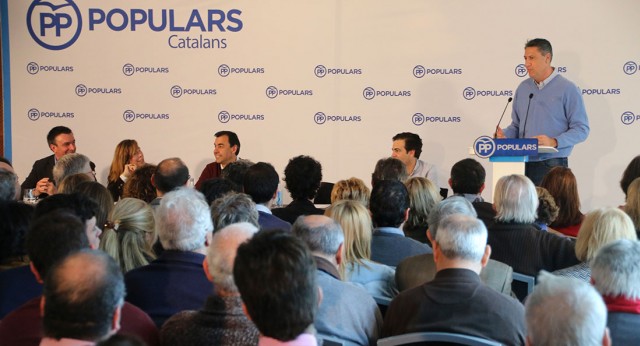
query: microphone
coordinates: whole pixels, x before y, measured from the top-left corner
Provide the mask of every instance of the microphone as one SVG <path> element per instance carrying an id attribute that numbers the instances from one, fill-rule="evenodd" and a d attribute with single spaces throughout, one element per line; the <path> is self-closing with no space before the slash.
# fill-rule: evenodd
<path id="1" fill-rule="evenodd" d="M 534 95 L 533 93 L 530 93 L 529 97 L 528 106 L 527 104 L 527 109 L 525 117 L 524 125 L 521 138 L 524 138 L 525 134 L 528 117 L 529 109 L 531 101 Z"/>
<path id="2" fill-rule="evenodd" d="M 512 97 L 509 97 L 508 101 L 506 104 L 502 114 L 498 123 L 496 126 L 494 134 L 494 138 L 497 138 L 497 132 L 504 115 L 509 104 L 513 99 Z"/>

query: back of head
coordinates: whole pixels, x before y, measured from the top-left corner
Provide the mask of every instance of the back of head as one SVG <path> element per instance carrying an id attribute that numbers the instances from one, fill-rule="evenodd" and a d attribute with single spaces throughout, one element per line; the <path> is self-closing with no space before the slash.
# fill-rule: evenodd
<path id="1" fill-rule="evenodd" d="M 149 203 L 155 199 L 157 195 L 151 179 L 157 168 L 157 166 L 149 164 L 146 164 L 142 167 L 138 167 L 127 181 L 123 187 L 123 191 L 122 198 L 137 198 Z"/>
<path id="2" fill-rule="evenodd" d="M 364 205 L 365 207 L 369 205 L 370 194 L 371 194 L 370 190 L 361 179 L 353 177 L 346 180 L 341 180 L 335 183 L 332 189 L 331 194 L 331 203 L 341 200 L 353 200 L 358 201 Z"/>
<path id="3" fill-rule="evenodd" d="M 219 198 L 228 193 L 235 192 L 242 193 L 242 186 L 239 186 L 227 179 L 221 178 L 212 178 L 214 179 L 209 179 L 203 182 L 200 188 L 200 190 L 204 195 L 209 205 Z"/>
<path id="4" fill-rule="evenodd" d="M 344 236 L 341 227 L 335 220 L 323 215 L 310 215 L 308 216 L 300 216 L 292 226 L 292 231 L 296 236 L 304 241 L 312 252 L 321 254 L 327 256 L 335 256 L 344 240 Z"/>
<path id="5" fill-rule="evenodd" d="M 214 231 L 234 223 L 247 222 L 259 227 L 258 221 L 259 215 L 255 204 L 248 195 L 241 193 L 233 193 L 233 192 L 222 196 L 214 201 L 211 205 L 211 215 L 214 225 Z"/>
<path id="6" fill-rule="evenodd" d="M 390 157 L 378 160 L 375 167 L 374 171 L 372 175 L 372 185 L 375 186 L 379 181 L 386 180 L 395 180 L 404 183 L 408 177 L 406 166 L 403 162 L 395 158 Z"/>
<path id="7" fill-rule="evenodd" d="M 477 217 L 477 213 L 471 203 L 461 196 L 452 196 L 440 202 L 430 213 L 428 219 L 429 229 L 428 229 L 432 239 L 436 239 L 440 221 L 451 215 L 458 214 L 468 215 L 473 217 Z"/>
<path id="8" fill-rule="evenodd" d="M 627 195 L 628 188 L 632 181 L 633 181 L 637 178 L 640 178 L 640 154 L 630 161 L 625 170 L 620 181 L 620 185 L 623 192 Z"/>
<path id="9" fill-rule="evenodd" d="M 76 186 L 83 182 L 88 182 L 95 181 L 86 174 L 82 173 L 76 173 L 78 174 L 73 174 L 65 177 L 60 183 L 57 187 L 57 193 L 61 193 L 65 194 L 75 192 Z"/>
<path id="10" fill-rule="evenodd" d="M 533 223 L 536 219 L 536 213 L 538 205 L 538 197 L 533 183 L 526 176 L 514 174 L 500 178 L 497 183 L 494 192 L 494 205 L 497 212 L 496 220 L 503 222 L 512 222 L 524 224 Z"/>
<path id="11" fill-rule="evenodd" d="M 452 166 L 450 175 L 451 181 L 451 186 L 454 193 L 461 194 L 479 194 L 482 187 L 485 182 L 486 174 L 484 167 L 477 161 L 471 158 L 467 158 L 457 162 Z"/>
<path id="12" fill-rule="evenodd" d="M 240 149 L 241 145 L 238 137 L 237 134 L 231 131 L 219 131 L 214 134 L 215 137 L 226 136 L 227 136 L 229 144 L 230 147 L 237 146 L 237 150 L 236 150 L 235 154 L 237 157 L 240 153 Z"/>
<path id="13" fill-rule="evenodd" d="M 596 209 L 587 214 L 580 228 L 575 247 L 576 257 L 585 263 L 593 258 L 601 247 L 615 240 L 622 239 L 637 240 L 637 237 L 634 226 L 630 219 L 624 212 L 617 208 L 610 207 L 608 208 Z"/>
<path id="14" fill-rule="evenodd" d="M 46 277 L 49 270 L 53 264 L 62 259 L 71 253 L 79 250 L 89 248 L 89 241 L 86 234 L 84 223 L 79 218 L 68 211 L 64 210 L 55 210 L 38 218 L 33 221 L 27 234 L 26 247 L 30 260 L 42 278 Z"/>
<path id="15" fill-rule="evenodd" d="M 33 217 L 36 219 L 54 210 L 65 210 L 80 218 L 80 220 L 85 224 L 88 220 L 97 215 L 99 207 L 95 201 L 88 197 L 78 193 L 74 193 L 70 194 L 56 194 L 45 198 L 39 202 L 36 206 Z"/>
<path id="16" fill-rule="evenodd" d="M 58 135 L 63 134 L 71 134 L 72 132 L 70 128 L 63 126 L 58 126 L 54 127 L 48 132 L 47 137 L 47 144 L 50 145 L 55 144 L 55 139 Z"/>
<path id="17" fill-rule="evenodd" d="M 250 161 L 246 160 L 238 160 L 228 164 L 222 171 L 221 177 L 227 179 L 231 181 L 238 186 L 242 187 L 244 182 L 244 178 L 247 171 L 254 163 Z"/>
<path id="18" fill-rule="evenodd" d="M 116 146 L 108 177 L 108 182 L 115 182 L 123 172 L 125 165 L 129 163 L 132 157 L 138 152 L 139 148 L 137 141 L 130 139 L 123 140 Z"/>
<path id="19" fill-rule="evenodd" d="M 223 292 L 227 294 L 239 294 L 233 278 L 233 266 L 238 247 L 252 237 L 258 232 L 258 228 L 254 225 L 246 222 L 242 222 L 229 225 L 217 231 L 213 236 L 208 248 L 206 258 L 208 266 L 208 270 L 213 282 L 216 292 Z"/>
<path id="20" fill-rule="evenodd" d="M 482 221 L 473 216 L 461 214 L 455 214 L 445 218 L 440 221 L 437 234 L 435 240 L 441 252 L 449 259 L 456 259 L 480 263 L 484 255 L 487 242 L 487 231 L 486 227 Z"/>
<path id="21" fill-rule="evenodd" d="M 404 132 L 396 135 L 392 138 L 393 141 L 400 140 L 405 140 L 405 150 L 408 152 L 414 149 L 415 153 L 415 158 L 419 160 L 422 150 L 423 144 L 421 138 L 416 134 L 408 132 Z"/>
<path id="22" fill-rule="evenodd" d="M 18 178 L 16 174 L 7 170 L 0 168 L 0 201 L 10 201 L 16 199 L 16 188 L 17 190 L 16 183 Z"/>
<path id="23" fill-rule="evenodd" d="M 409 205 L 409 198 L 407 189 L 400 181 L 394 180 L 383 180 L 376 183 L 372 190 L 369 209 L 371 211 L 373 223 L 375 227 L 398 227 L 405 221 L 405 213 Z"/>
<path id="24" fill-rule="evenodd" d="M 624 208 L 625 212 L 629 215 L 636 229 L 640 231 L 640 178 L 636 178 L 629 186 L 627 193 L 626 204 Z"/>
<path id="25" fill-rule="evenodd" d="M 602 345 L 605 334 L 607 316 L 607 312 L 604 302 L 596 290 L 587 283 L 573 278 L 556 276 L 543 272 L 539 277 L 537 284 L 532 294 L 528 296 L 525 306 L 525 314 L 527 326 L 529 345 L 542 345 L 592 346 Z"/>
<path id="26" fill-rule="evenodd" d="M 538 195 L 539 205 L 537 211 L 537 217 L 536 221 L 542 222 L 547 225 L 552 223 L 557 217 L 559 212 L 559 209 L 555 202 L 553 197 L 545 188 L 541 187 L 536 187 L 536 191 Z"/>
<path id="27" fill-rule="evenodd" d="M 103 229 L 106 222 L 111 214 L 114 207 L 114 203 L 113 198 L 108 189 L 98 182 L 92 181 L 83 182 L 76 186 L 73 191 L 90 198 L 96 202 L 99 207 L 96 216 L 96 224 L 99 228 Z"/>
<path id="28" fill-rule="evenodd" d="M 601 249 L 590 263 L 591 275 L 594 287 L 604 296 L 609 298 L 622 297 L 632 300 L 640 299 L 640 242 L 625 239 L 621 239 L 608 244 Z"/>
<path id="29" fill-rule="evenodd" d="M 111 257 L 101 251 L 83 250 L 70 255 L 54 267 L 45 280 L 43 291 L 45 301 L 44 305 L 43 326 L 45 336 L 55 338 L 69 338 L 96 341 L 108 336 L 113 332 L 112 325 L 116 309 L 122 306 L 125 294 L 123 276 L 120 269 Z"/>
<path id="30" fill-rule="evenodd" d="M 207 232 L 213 231 L 213 226 L 208 207 L 203 195 L 194 189 L 186 187 L 182 187 L 166 194 L 162 199 L 156 210 L 156 228 L 159 239 L 164 249 L 168 250 L 191 251 L 195 251 L 201 249 L 204 245 Z"/>
<path id="31" fill-rule="evenodd" d="M 158 191 L 163 193 L 167 193 L 185 185 L 189 178 L 189 172 L 187 167 L 181 159 L 177 158 L 168 158 L 159 163 L 154 174 L 153 180 Z"/>
<path id="32" fill-rule="evenodd" d="M 341 200 L 334 203 L 326 210 L 325 214 L 333 219 L 340 224 L 344 234 L 344 264 L 363 263 L 361 259 L 370 259 L 371 253 L 372 227 L 372 221 L 369 212 L 363 204 L 354 200 Z"/>
<path id="33" fill-rule="evenodd" d="M 243 184 L 244 188 L 244 193 L 248 194 L 256 204 L 264 204 L 268 202 L 272 199 L 278 188 L 279 180 L 279 176 L 275 169 L 271 164 L 263 162 L 259 162 L 248 168 L 244 176 Z"/>
<path id="34" fill-rule="evenodd" d="M 68 176 L 75 174 L 86 174 L 90 173 L 90 161 L 88 157 L 84 155 L 77 153 L 71 153 L 66 155 L 65 155 L 59 159 L 54 166 L 52 173 L 54 182 L 58 185 L 60 184 L 62 180 Z"/>
<path id="35" fill-rule="evenodd" d="M 8 202 L 0 202 L 0 266 L 4 265 L 6 260 L 14 260 L 19 257 L 26 255 L 25 245 L 26 241 L 27 231 L 31 223 L 34 208 L 31 204 L 26 204 L 14 201 Z"/>
<path id="36" fill-rule="evenodd" d="M 284 341 L 293 340 L 313 324 L 318 304 L 315 263 L 310 251 L 303 241 L 294 236 L 290 232 L 279 230 L 267 230 L 259 233 L 238 248 L 233 270 L 235 282 L 241 294 L 243 302 L 252 320 L 262 335 Z"/>
<path id="37" fill-rule="evenodd" d="M 553 227 L 565 227 L 581 223 L 583 215 L 580 211 L 580 201 L 578 191 L 576 178 L 570 169 L 565 167 L 554 167 L 545 175 L 540 185 L 541 187 L 546 188 L 553 197 L 559 209 L 559 213 L 557 219 L 550 225 Z"/>
<path id="38" fill-rule="evenodd" d="M 294 200 L 302 200 L 314 198 L 320 185 L 322 178 L 322 167 L 320 163 L 311 157 L 302 155 L 290 159 L 284 171 L 286 187 Z"/>
<path id="39" fill-rule="evenodd" d="M 431 211 L 442 199 L 439 193 L 439 190 L 431 181 L 424 177 L 414 177 L 409 179 L 404 183 L 408 191 L 410 202 L 410 211 L 407 223 L 408 225 L 413 226 L 423 225 L 427 223 L 428 216 Z"/>

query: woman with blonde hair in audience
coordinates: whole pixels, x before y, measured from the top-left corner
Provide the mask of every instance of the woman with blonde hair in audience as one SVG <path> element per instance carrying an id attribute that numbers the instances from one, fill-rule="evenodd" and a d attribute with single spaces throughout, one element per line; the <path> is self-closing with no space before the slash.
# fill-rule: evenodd
<path id="1" fill-rule="evenodd" d="M 369 203 L 370 194 L 370 190 L 361 179 L 353 177 L 346 180 L 341 180 L 335 183 L 331 192 L 331 203 L 341 200 L 355 200 L 361 202 L 366 208 Z"/>
<path id="2" fill-rule="evenodd" d="M 69 194 L 73 192 L 77 186 L 79 184 L 83 182 L 92 182 L 96 181 L 83 172 L 78 174 L 73 174 L 66 177 L 62 180 L 56 190 L 56 193 Z"/>
<path id="3" fill-rule="evenodd" d="M 430 212 L 441 200 L 438 188 L 429 180 L 423 177 L 414 177 L 407 180 L 405 184 L 409 194 L 410 202 L 410 209 L 408 218 L 403 227 L 405 235 L 423 243 L 430 244 L 426 235 L 426 231 L 428 227 L 427 219 Z"/>
<path id="4" fill-rule="evenodd" d="M 132 174 L 137 168 L 141 167 L 145 164 L 144 155 L 141 149 L 136 141 L 131 139 L 127 139 L 122 141 L 116 146 L 108 177 L 108 183 L 107 187 L 114 201 L 118 201 L 122 196 L 123 189 L 124 185 L 129 178 L 131 178 Z"/>
<path id="5" fill-rule="evenodd" d="M 556 275 L 572 277 L 579 279 L 586 282 L 590 282 L 591 272 L 589 266 L 589 262 L 594 258 L 598 250 L 604 246 L 612 242 L 620 239 L 637 240 L 637 236 L 631 218 L 618 208 L 609 207 L 594 210 L 588 213 L 583 221 L 576 241 L 575 250 L 576 256 L 582 263 L 553 272 Z"/>
<path id="6" fill-rule="evenodd" d="M 546 189 L 552 195 L 559 210 L 558 215 L 554 222 L 549 225 L 553 229 L 567 236 L 576 237 L 580 228 L 584 216 L 580 210 L 580 200 L 578 192 L 576 177 L 569 168 L 557 166 L 551 169 L 544 177 L 540 186 Z"/>
<path id="7" fill-rule="evenodd" d="M 325 214 L 340 223 L 344 233 L 343 258 L 340 268 L 341 275 L 343 279 L 364 287 L 373 297 L 392 298 L 398 294 L 395 281 L 395 270 L 388 266 L 371 261 L 371 243 L 373 226 L 368 209 L 358 201 L 350 200 L 341 200 L 334 203 L 326 210 Z"/>
<path id="8" fill-rule="evenodd" d="M 627 190 L 626 204 L 624 207 L 624 211 L 628 214 L 632 221 L 636 230 L 636 234 L 640 234 L 640 178 L 636 178 L 629 186 Z"/>
<path id="9" fill-rule="evenodd" d="M 153 211 L 147 203 L 141 200 L 133 198 L 124 198 L 116 204 L 112 214 L 112 220 L 105 229 L 102 240 L 99 247 L 113 257 L 120 266 L 124 273 L 141 266 L 146 265 L 154 259 L 155 255 L 152 250 L 152 244 L 156 241 L 155 224 Z"/>

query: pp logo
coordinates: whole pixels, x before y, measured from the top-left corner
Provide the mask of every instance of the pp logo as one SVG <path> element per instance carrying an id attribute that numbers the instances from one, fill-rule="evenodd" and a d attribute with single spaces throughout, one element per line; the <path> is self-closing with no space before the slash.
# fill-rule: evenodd
<path id="1" fill-rule="evenodd" d="M 227 77 L 230 73 L 230 69 L 228 65 L 224 64 L 223 64 L 219 66 L 218 71 L 219 75 L 223 77 Z"/>
<path id="2" fill-rule="evenodd" d="M 133 122 L 135 119 L 135 112 L 131 110 L 126 110 L 123 114 L 123 119 L 127 122 Z"/>
<path id="3" fill-rule="evenodd" d="M 471 100 L 476 97 L 476 92 L 474 88 L 470 87 L 468 87 L 463 90 L 463 97 L 467 100 Z"/>
<path id="4" fill-rule="evenodd" d="M 78 38 L 82 29 L 82 19 L 79 9 L 73 0 L 62 0 L 60 5 L 54 5 L 50 0 L 34 0 L 31 4 L 28 9 L 26 18 L 28 30 L 32 38 L 42 47 L 51 50 L 60 50 L 70 47 Z"/>
<path id="5" fill-rule="evenodd" d="M 226 111 L 221 111 L 218 115 L 218 119 L 221 123 L 225 123 L 229 122 L 231 117 L 229 113 Z"/>
<path id="6" fill-rule="evenodd" d="M 135 70 L 134 66 L 131 64 L 128 63 L 124 65 L 122 69 L 123 74 L 127 76 L 130 76 L 134 74 Z"/>
<path id="7" fill-rule="evenodd" d="M 426 71 L 425 68 L 421 65 L 416 65 L 413 70 L 413 74 L 416 78 L 420 78 L 424 77 Z"/>
<path id="8" fill-rule="evenodd" d="M 38 73 L 39 71 L 39 66 L 38 64 L 34 62 L 30 62 L 27 66 L 27 72 L 30 74 L 34 75 Z"/>
<path id="9" fill-rule="evenodd" d="M 317 65 L 314 70 L 315 75 L 319 78 L 326 76 L 327 72 L 327 70 L 325 66 L 321 65 Z"/>
<path id="10" fill-rule="evenodd" d="M 626 125 L 630 125 L 636 120 L 636 116 L 632 112 L 628 111 L 626 112 L 625 112 L 621 115 L 621 119 L 622 123 Z"/>
<path id="11" fill-rule="evenodd" d="M 314 116 L 314 120 L 316 124 L 321 125 L 325 123 L 327 119 L 326 115 L 322 112 L 317 112 Z"/>
<path id="12" fill-rule="evenodd" d="M 495 142 L 491 137 L 487 136 L 481 136 L 475 140 L 474 145 L 474 150 L 477 156 L 481 158 L 487 158 L 491 156 L 495 152 L 496 148 Z"/>
<path id="13" fill-rule="evenodd" d="M 37 109 L 33 108 L 28 111 L 28 118 L 33 121 L 35 121 L 39 119 L 40 117 L 40 113 Z"/>
<path id="14" fill-rule="evenodd" d="M 524 64 L 520 64 L 515 67 L 515 74 L 519 77 L 523 77 L 527 75 L 527 70 Z"/>
<path id="15" fill-rule="evenodd" d="M 374 98 L 375 96 L 375 90 L 371 87 L 366 87 L 363 91 L 363 95 L 365 99 L 370 100 Z"/>
<path id="16" fill-rule="evenodd" d="M 277 97 L 278 95 L 278 89 L 274 86 L 269 86 L 266 90 L 266 95 L 267 97 L 272 99 Z"/>
<path id="17" fill-rule="evenodd" d="M 412 121 L 414 125 L 419 126 L 423 124 L 425 120 L 425 118 L 423 114 L 419 113 L 415 113 L 412 117 Z"/>
<path id="18" fill-rule="evenodd" d="M 83 84 L 80 84 L 76 86 L 75 91 L 78 96 L 82 97 L 86 95 L 88 91 L 87 87 Z"/>
<path id="19" fill-rule="evenodd" d="M 627 62 L 623 65 L 623 70 L 625 74 L 630 75 L 634 74 L 637 72 L 638 68 L 637 64 L 635 62 L 631 61 Z"/>
<path id="20" fill-rule="evenodd" d="M 183 91 L 181 87 L 177 85 L 173 85 L 175 86 L 171 87 L 170 92 L 171 96 L 175 98 L 178 98 L 182 96 Z"/>

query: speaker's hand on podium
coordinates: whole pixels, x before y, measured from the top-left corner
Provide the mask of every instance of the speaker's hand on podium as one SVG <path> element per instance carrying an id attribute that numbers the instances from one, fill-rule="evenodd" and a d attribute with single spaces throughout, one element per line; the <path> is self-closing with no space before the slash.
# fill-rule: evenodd
<path id="1" fill-rule="evenodd" d="M 506 138 L 503 131 L 500 127 L 497 127 L 494 136 L 496 138 L 502 138 L 500 139 Z"/>
<path id="2" fill-rule="evenodd" d="M 556 148 L 558 144 L 556 139 L 555 138 L 551 138 L 545 135 L 537 135 L 539 136 L 534 136 L 538 141 L 538 145 L 543 146 L 547 146 L 551 147 Z"/>

